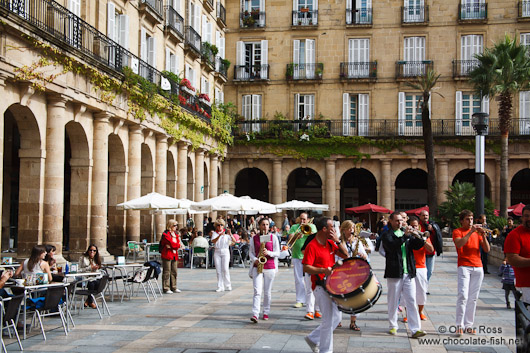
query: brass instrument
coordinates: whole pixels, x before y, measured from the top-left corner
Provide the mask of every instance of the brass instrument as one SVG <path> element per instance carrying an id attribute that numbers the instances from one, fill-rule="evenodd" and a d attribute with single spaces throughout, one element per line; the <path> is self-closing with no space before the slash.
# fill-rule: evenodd
<path id="1" fill-rule="evenodd" d="M 357 242 L 355 248 L 352 253 L 353 257 L 357 256 L 359 248 L 359 244 L 362 242 L 364 247 L 369 247 L 365 238 L 359 236 L 362 230 L 363 224 L 360 222 L 354 225 L 354 233 L 353 235 L 354 239 L 357 239 Z"/>
<path id="2" fill-rule="evenodd" d="M 494 239 L 496 239 L 500 234 L 500 232 L 498 228 L 491 230 L 486 228 L 482 228 L 483 232 L 489 235 Z"/>
<path id="3" fill-rule="evenodd" d="M 308 223 L 304 224 L 301 224 L 295 233 L 293 233 L 286 244 L 289 250 L 293 247 L 297 240 L 301 238 L 304 235 L 308 235 L 312 234 L 312 230 L 310 224 L 312 224 L 314 218 L 311 218 Z"/>
<path id="4" fill-rule="evenodd" d="M 262 273 L 264 266 L 264 265 L 267 261 L 267 259 L 264 253 L 265 249 L 265 242 L 261 242 L 260 240 L 260 250 L 258 256 L 258 260 L 257 273 L 260 274 Z M 260 231 L 260 235 L 256 235 L 259 236 L 264 235 L 262 231 Z"/>
<path id="5" fill-rule="evenodd" d="M 425 241 L 429 238 L 430 234 L 430 232 L 428 231 L 420 232 L 422 231 L 413 231 L 412 234 L 416 237 Z"/>

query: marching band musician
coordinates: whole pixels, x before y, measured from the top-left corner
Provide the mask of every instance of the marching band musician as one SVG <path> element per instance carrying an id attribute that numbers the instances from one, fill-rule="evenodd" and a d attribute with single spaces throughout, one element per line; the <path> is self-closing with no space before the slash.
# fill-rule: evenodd
<path id="1" fill-rule="evenodd" d="M 398 313 L 397 313 L 400 297 L 405 305 L 407 311 L 409 326 L 412 333 L 412 338 L 418 338 L 426 335 L 421 329 L 421 324 L 419 314 L 416 305 L 416 285 L 414 278 L 416 275 L 416 270 L 414 256 L 412 250 L 418 250 L 424 246 L 424 240 L 418 237 L 411 235 L 410 230 L 404 231 L 401 227 L 403 220 L 400 212 L 393 212 L 389 218 L 389 229 L 383 233 L 381 237 L 384 250 L 386 254 L 385 278 L 387 279 L 388 297 L 389 334 L 396 335 L 398 327 L 397 320 Z"/>
<path id="2" fill-rule="evenodd" d="M 425 244 L 420 250 L 413 250 L 416 266 L 416 275 L 415 279 L 416 287 L 416 301 L 418 308 L 420 319 L 425 320 L 428 318 L 422 313 L 427 299 L 428 281 L 427 277 L 426 258 L 426 252 L 435 252 L 430 239 L 428 230 L 425 234 L 427 237 Z M 419 219 L 415 216 L 411 216 L 409 223 L 415 233 L 420 231 Z"/>
<path id="3" fill-rule="evenodd" d="M 336 254 L 342 258 L 348 258 L 348 253 L 345 244 L 340 242 L 340 237 L 336 232 L 331 219 L 327 217 L 322 217 L 317 219 L 315 223 L 317 230 L 315 238 L 306 246 L 303 261 L 302 260 L 304 272 L 311 275 L 312 288 L 314 292 L 315 298 L 322 312 L 322 321 L 318 327 L 305 337 L 306 342 L 314 352 L 328 353 L 333 351 L 333 330 L 339 325 L 341 318 L 341 314 L 338 309 L 336 304 L 330 297 L 325 289 L 324 278 L 332 273 Z"/>
<path id="4" fill-rule="evenodd" d="M 280 245 L 277 237 L 269 231 L 269 219 L 265 218 L 260 218 L 259 225 L 260 232 L 252 237 L 250 244 L 249 254 L 251 262 L 253 265 L 250 273 L 253 280 L 253 289 L 254 287 L 252 315 L 250 319 L 253 323 L 257 323 L 260 311 L 261 297 L 262 290 L 264 291 L 263 310 L 263 320 L 268 320 L 270 311 L 272 286 L 278 267 L 278 259 L 280 252 Z M 266 262 L 262 265 L 261 274 L 258 270 L 260 256 L 266 256 Z M 260 237 L 263 236 L 269 237 L 261 254 L 261 244 Z"/>
<path id="5" fill-rule="evenodd" d="M 211 239 L 212 243 L 215 245 L 214 260 L 217 275 L 218 287 L 215 292 L 223 292 L 225 289 L 229 291 L 232 290 L 230 278 L 229 267 L 230 256 L 229 247 L 231 243 L 235 243 L 236 240 L 232 234 L 226 234 L 224 227 L 226 222 L 222 219 L 217 219 L 214 224 L 215 231 L 213 233 Z"/>

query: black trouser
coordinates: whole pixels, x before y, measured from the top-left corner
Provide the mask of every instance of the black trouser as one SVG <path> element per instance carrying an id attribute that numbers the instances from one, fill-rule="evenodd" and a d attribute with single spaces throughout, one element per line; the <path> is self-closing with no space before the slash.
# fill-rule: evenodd
<path id="1" fill-rule="evenodd" d="M 91 281 L 87 283 L 87 289 L 91 291 L 95 291 L 99 286 L 100 282 L 100 279 L 92 281 Z M 93 296 L 89 296 L 86 301 L 89 305 L 90 304 L 94 301 L 92 297 Z"/>

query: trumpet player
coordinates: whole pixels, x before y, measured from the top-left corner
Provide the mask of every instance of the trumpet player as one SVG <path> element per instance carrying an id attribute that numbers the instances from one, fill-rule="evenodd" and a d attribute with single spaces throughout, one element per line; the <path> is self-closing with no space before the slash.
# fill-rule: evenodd
<path id="1" fill-rule="evenodd" d="M 278 259 L 280 252 L 280 247 L 278 238 L 269 231 L 269 220 L 266 218 L 261 218 L 259 222 L 259 233 L 254 236 L 250 242 L 250 246 L 249 255 L 252 265 L 250 270 L 250 274 L 253 280 L 253 304 L 251 322 L 258 323 L 261 301 L 261 293 L 264 292 L 263 309 L 263 320 L 268 320 L 270 311 L 272 285 L 278 268 Z"/>

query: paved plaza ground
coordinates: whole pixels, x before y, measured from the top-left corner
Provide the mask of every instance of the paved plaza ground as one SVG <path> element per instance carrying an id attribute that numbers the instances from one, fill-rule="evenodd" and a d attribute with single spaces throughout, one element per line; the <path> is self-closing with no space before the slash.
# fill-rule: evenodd
<path id="1" fill-rule="evenodd" d="M 44 342 L 41 335 L 34 335 L 23 342 L 24 350 L 34 352 L 149 352 L 153 353 L 176 352 L 194 353 L 207 352 L 243 353 L 280 352 L 311 352 L 303 337 L 319 324 L 319 320 L 309 321 L 304 319 L 305 310 L 293 308 L 295 298 L 292 268 L 281 265 L 273 287 L 273 297 L 270 320 L 251 323 L 252 282 L 248 276 L 248 269 L 236 267 L 231 269 L 233 291 L 216 294 L 216 275 L 214 269 L 179 269 L 178 286 L 183 292 L 176 294 L 168 294 L 149 304 L 144 297 L 136 297 L 130 301 L 109 303 L 112 316 L 100 320 L 95 309 L 85 310 L 74 316 L 76 326 L 66 337 L 57 319 L 47 319 L 44 325 L 47 330 L 48 340 Z M 397 336 L 389 336 L 388 331 L 386 285 L 383 275 L 384 259 L 378 254 L 372 255 L 372 265 L 378 277 L 383 282 L 383 294 L 373 309 L 361 314 L 357 322 L 362 331 L 354 332 L 348 329 L 349 317 L 345 314 L 342 321 L 343 327 L 335 330 L 334 339 L 335 352 L 515 352 L 515 345 L 508 342 L 515 338 L 514 311 L 506 309 L 504 295 L 496 268 L 490 267 L 491 274 L 485 277 L 477 307 L 476 322 L 479 332 L 476 336 L 464 335 L 459 340 L 448 332 L 454 329 L 456 292 L 456 252 L 449 252 L 437 258 L 426 309 L 428 320 L 422 322 L 422 327 L 428 334 L 425 339 L 441 340 L 429 344 L 408 337 L 407 325 L 400 321 Z M 8 351 L 18 351 L 18 345 L 7 337 Z"/>

